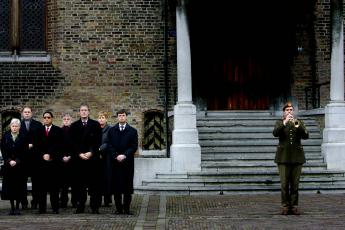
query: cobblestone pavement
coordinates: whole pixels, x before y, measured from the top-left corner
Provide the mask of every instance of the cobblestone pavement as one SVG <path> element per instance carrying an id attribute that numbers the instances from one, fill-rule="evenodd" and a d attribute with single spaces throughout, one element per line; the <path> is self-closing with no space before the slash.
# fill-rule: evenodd
<path id="1" fill-rule="evenodd" d="M 53 229 L 76 229 L 80 230 L 89 229 L 99 230 L 104 229 L 196 229 L 292 229 L 345 229 L 345 194 L 300 194 L 300 207 L 302 214 L 298 216 L 283 216 L 279 214 L 280 208 L 280 194 L 266 194 L 262 195 L 232 195 L 206 196 L 169 196 L 147 195 L 134 195 L 131 209 L 135 215 L 113 215 L 114 207 L 102 207 L 99 215 L 91 214 L 89 209 L 83 214 L 74 214 L 72 207 L 61 209 L 59 214 L 51 214 L 50 209 L 47 214 L 39 215 L 36 210 L 23 210 L 21 216 L 8 216 L 9 201 L 0 201 L 0 229 Z"/>

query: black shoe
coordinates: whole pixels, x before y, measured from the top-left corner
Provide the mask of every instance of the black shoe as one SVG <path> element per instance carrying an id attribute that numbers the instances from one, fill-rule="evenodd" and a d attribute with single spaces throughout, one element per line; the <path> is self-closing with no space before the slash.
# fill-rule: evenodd
<path id="1" fill-rule="evenodd" d="M 9 210 L 11 211 L 7 214 L 10 215 L 15 215 L 15 210 Z"/>
<path id="2" fill-rule="evenodd" d="M 75 214 L 79 214 L 84 213 L 84 209 L 80 208 L 77 208 L 74 213 Z"/>
<path id="3" fill-rule="evenodd" d="M 40 210 L 39 209 L 38 214 L 46 214 L 48 212 L 45 210 Z"/>
<path id="4" fill-rule="evenodd" d="M 125 210 L 124 213 L 126 215 L 132 215 L 134 214 L 130 211 L 129 210 Z"/>
<path id="5" fill-rule="evenodd" d="M 116 210 L 114 213 L 117 215 L 119 215 L 123 214 L 123 211 Z"/>
<path id="6" fill-rule="evenodd" d="M 59 210 L 53 210 L 53 214 L 59 214 Z"/>
<path id="7" fill-rule="evenodd" d="M 22 204 L 22 210 L 27 210 L 28 209 L 28 205 L 26 204 Z"/>
<path id="8" fill-rule="evenodd" d="M 21 213 L 19 209 L 15 209 L 14 214 L 15 215 L 21 215 Z"/>
<path id="9" fill-rule="evenodd" d="M 98 209 L 93 209 L 92 212 L 92 214 L 100 214 Z"/>
<path id="10" fill-rule="evenodd" d="M 37 209 L 37 203 L 35 202 L 31 202 L 31 209 Z"/>
<path id="11" fill-rule="evenodd" d="M 67 203 L 60 203 L 60 208 L 67 208 Z"/>

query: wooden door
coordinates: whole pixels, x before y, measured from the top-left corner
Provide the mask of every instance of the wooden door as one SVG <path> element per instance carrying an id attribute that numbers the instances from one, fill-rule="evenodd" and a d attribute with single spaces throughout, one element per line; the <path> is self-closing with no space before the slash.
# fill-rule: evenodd
<path id="1" fill-rule="evenodd" d="M 246 110 L 257 109 L 261 110 L 268 109 L 269 105 L 269 71 L 265 71 L 265 65 L 256 58 L 251 56 L 238 56 L 226 58 L 217 63 L 213 64 L 213 68 L 209 73 L 212 79 L 212 89 L 207 97 L 208 109 L 211 110 Z"/>

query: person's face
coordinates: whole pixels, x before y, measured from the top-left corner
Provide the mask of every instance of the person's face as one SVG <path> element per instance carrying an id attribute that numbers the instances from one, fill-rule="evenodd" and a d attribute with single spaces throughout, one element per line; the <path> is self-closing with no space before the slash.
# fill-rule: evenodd
<path id="1" fill-rule="evenodd" d="M 119 114 L 117 115 L 117 119 L 120 124 L 123 124 L 127 122 L 127 116 L 124 112 L 123 114 Z"/>
<path id="2" fill-rule="evenodd" d="M 51 115 L 49 113 L 45 113 L 43 116 L 43 123 L 45 126 L 49 126 L 52 125 L 53 120 L 51 119 L 53 119 Z"/>
<path id="3" fill-rule="evenodd" d="M 107 120 L 105 116 L 99 116 L 98 121 L 102 127 L 107 123 Z"/>
<path id="4" fill-rule="evenodd" d="M 30 120 L 32 117 L 32 112 L 30 108 L 24 108 L 22 114 L 22 115 L 25 121 L 26 120 Z"/>
<path id="5" fill-rule="evenodd" d="M 83 119 L 87 119 L 89 115 L 89 110 L 87 106 L 81 106 L 80 109 L 80 117 Z"/>
<path id="6" fill-rule="evenodd" d="M 11 133 L 14 133 L 15 134 L 19 132 L 20 126 L 19 124 L 11 124 L 10 127 Z"/>
<path id="7" fill-rule="evenodd" d="M 64 116 L 63 119 L 63 125 L 66 126 L 70 126 L 72 122 L 72 118 L 69 116 Z"/>
<path id="8" fill-rule="evenodd" d="M 287 117 L 289 115 L 293 115 L 294 111 L 293 112 L 293 107 L 286 107 L 284 111 L 284 117 Z"/>

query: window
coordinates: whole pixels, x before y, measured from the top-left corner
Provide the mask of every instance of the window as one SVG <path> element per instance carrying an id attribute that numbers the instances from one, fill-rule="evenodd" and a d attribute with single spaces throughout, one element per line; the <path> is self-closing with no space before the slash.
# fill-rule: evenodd
<path id="1" fill-rule="evenodd" d="M 0 21 L 3 23 L 0 23 L 0 51 L 3 53 L 20 54 L 45 51 L 46 47 L 46 0 L 0 0 Z"/>

